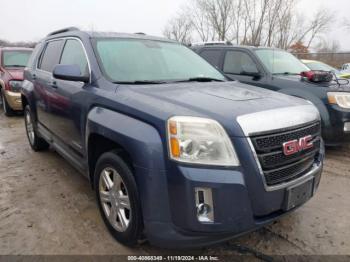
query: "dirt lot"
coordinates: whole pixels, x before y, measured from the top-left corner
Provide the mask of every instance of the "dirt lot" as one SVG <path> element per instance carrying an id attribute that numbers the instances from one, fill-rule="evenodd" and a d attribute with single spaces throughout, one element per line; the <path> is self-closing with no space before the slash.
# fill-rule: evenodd
<path id="1" fill-rule="evenodd" d="M 114 241 L 105 228 L 96 207 L 94 194 L 85 178 L 74 170 L 69 164 L 56 153 L 52 151 L 37 153 L 32 152 L 25 136 L 22 116 L 6 118 L 0 110 L 0 254 L 140 254 L 168 254 L 175 251 L 162 250 L 151 246 L 146 243 L 133 249 L 127 248 Z M 229 242 L 213 248 L 190 251 L 186 251 L 187 254 L 209 254 L 214 255 L 247 253 L 253 255 L 308 254 L 350 254 L 350 145 L 341 149 L 328 150 L 322 182 L 317 195 L 301 208 L 272 225 Z"/>

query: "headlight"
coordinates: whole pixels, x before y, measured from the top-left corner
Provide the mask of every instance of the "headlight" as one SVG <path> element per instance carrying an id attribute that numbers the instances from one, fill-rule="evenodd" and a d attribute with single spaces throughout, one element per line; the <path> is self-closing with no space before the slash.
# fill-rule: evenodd
<path id="1" fill-rule="evenodd" d="M 14 92 L 20 92 L 22 85 L 22 81 L 12 80 L 10 80 L 9 83 L 10 90 Z"/>
<path id="2" fill-rule="evenodd" d="M 239 162 L 236 153 L 230 140 L 224 129 L 217 121 L 205 118 L 191 117 L 183 117 L 177 116 L 169 119 L 167 125 L 169 150 L 171 159 L 182 162 L 207 165 L 228 166 L 238 166 Z"/>
<path id="3" fill-rule="evenodd" d="M 326 95 L 328 95 L 328 102 L 331 104 L 336 104 L 341 107 L 344 108 L 350 108 L 350 93 L 344 92 L 330 92 Z"/>

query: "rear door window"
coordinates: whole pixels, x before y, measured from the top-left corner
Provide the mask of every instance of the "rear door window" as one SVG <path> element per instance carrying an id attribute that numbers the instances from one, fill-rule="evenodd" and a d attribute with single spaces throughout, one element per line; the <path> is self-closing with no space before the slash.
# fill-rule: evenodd
<path id="1" fill-rule="evenodd" d="M 54 68 L 59 62 L 64 41 L 65 40 L 55 40 L 47 43 L 47 45 L 41 57 L 38 68 L 44 71 L 51 72 L 52 72 Z"/>

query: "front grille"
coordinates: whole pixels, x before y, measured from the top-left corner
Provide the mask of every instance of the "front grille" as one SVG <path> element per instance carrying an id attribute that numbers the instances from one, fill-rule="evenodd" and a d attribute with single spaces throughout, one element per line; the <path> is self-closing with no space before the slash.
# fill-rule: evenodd
<path id="1" fill-rule="evenodd" d="M 291 129 L 287 131 L 280 132 L 268 133 L 252 136 L 251 139 L 259 160 L 265 179 L 267 186 L 274 186 L 300 177 L 310 170 L 318 155 L 320 150 L 321 142 L 320 132 L 321 128 L 319 122 L 315 122 L 295 129 Z M 308 135 L 312 136 L 313 147 L 295 154 L 287 156 L 283 153 L 283 143 L 297 139 L 297 140 Z"/>

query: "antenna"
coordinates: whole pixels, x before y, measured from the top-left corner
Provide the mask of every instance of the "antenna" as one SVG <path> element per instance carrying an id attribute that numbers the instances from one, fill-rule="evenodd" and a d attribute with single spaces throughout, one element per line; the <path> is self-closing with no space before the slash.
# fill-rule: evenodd
<path id="1" fill-rule="evenodd" d="M 272 64 L 272 74 L 274 74 L 274 70 L 275 60 L 275 48 L 273 48 L 273 55 L 272 59 L 273 57 Z"/>

